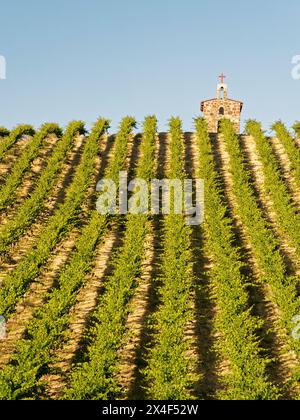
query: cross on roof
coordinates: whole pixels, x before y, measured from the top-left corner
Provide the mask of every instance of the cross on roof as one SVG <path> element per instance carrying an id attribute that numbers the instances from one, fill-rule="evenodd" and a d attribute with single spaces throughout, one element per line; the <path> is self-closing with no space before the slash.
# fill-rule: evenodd
<path id="1" fill-rule="evenodd" d="M 221 81 L 222 85 L 224 83 L 224 79 L 227 77 L 223 74 L 223 71 L 222 73 L 219 77 Z"/>

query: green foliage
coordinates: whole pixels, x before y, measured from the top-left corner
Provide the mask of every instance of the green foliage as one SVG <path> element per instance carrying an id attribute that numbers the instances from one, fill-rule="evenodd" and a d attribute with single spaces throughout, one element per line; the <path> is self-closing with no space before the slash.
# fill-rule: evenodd
<path id="1" fill-rule="evenodd" d="M 44 141 L 49 135 L 54 134 L 61 135 L 61 130 L 57 124 L 47 123 L 42 125 L 39 131 L 35 135 L 24 150 L 13 166 L 8 176 L 7 176 L 5 184 L 1 187 L 0 192 L 0 210 L 12 203 L 15 197 L 18 186 L 21 184 L 24 174 L 31 168 L 31 164 L 33 160 L 37 157 L 41 146 Z"/>
<path id="2" fill-rule="evenodd" d="M 285 126 L 281 121 L 277 121 L 272 127 L 272 128 L 283 145 L 291 164 L 291 168 L 292 173 L 299 188 L 300 188 L 300 151 L 296 144 L 294 139 Z"/>
<path id="3" fill-rule="evenodd" d="M 165 218 L 163 237 L 163 251 L 159 293 L 161 304 L 153 318 L 154 346 L 149 350 L 148 359 L 148 366 L 145 372 L 148 385 L 147 390 L 149 398 L 160 400 L 178 400 L 191 398 L 190 389 L 195 378 L 192 374 L 192 364 L 187 355 L 189 343 L 186 339 L 185 333 L 188 322 L 191 318 L 190 301 L 190 295 L 193 283 L 192 260 L 190 249 L 190 242 L 191 228 L 186 225 L 184 216 L 172 213 Z M 185 177 L 183 155 L 183 137 L 180 118 L 172 118 L 170 122 L 170 132 L 171 136 L 169 178 L 181 180 Z"/>
<path id="4" fill-rule="evenodd" d="M 59 276 L 56 288 L 50 292 L 46 298 L 46 303 L 35 314 L 27 329 L 26 337 L 19 341 L 12 360 L 0 373 L 0 400 L 12 400 L 30 398 L 44 386 L 39 380 L 51 361 L 53 362 L 53 350 L 62 340 L 69 321 L 69 311 L 75 302 L 77 292 L 84 283 L 86 274 L 90 269 L 95 247 L 104 230 L 105 220 L 95 212 L 94 212 L 89 222 L 78 239 L 71 259 Z"/>
<path id="5" fill-rule="evenodd" d="M 63 133 L 61 128 L 55 123 L 45 123 L 40 126 L 38 134 L 45 139 L 47 136 L 55 134 L 57 137 L 61 137 Z"/>
<path id="6" fill-rule="evenodd" d="M 300 134 L 300 122 L 296 122 L 293 126 L 293 128 L 297 136 L 299 136 Z"/>
<path id="7" fill-rule="evenodd" d="M 115 140 L 116 145 L 115 148 L 115 158 L 109 168 L 106 174 L 106 178 L 113 180 L 116 184 L 118 183 L 119 175 L 120 170 L 124 167 L 127 155 L 127 150 L 128 146 L 129 136 L 132 135 L 132 131 L 136 126 L 136 122 L 134 118 L 128 116 L 123 119 L 120 124 L 119 128 L 118 133 Z"/>
<path id="8" fill-rule="evenodd" d="M 273 155 L 272 147 L 262 130 L 260 123 L 249 120 L 246 125 L 246 132 L 254 138 L 258 154 L 263 166 L 265 190 L 269 193 L 273 203 L 273 207 L 275 211 L 277 221 L 279 226 L 286 234 L 289 238 L 292 246 L 294 246 L 300 255 L 300 215 L 295 205 L 292 201 L 289 192 L 280 172 L 280 167 L 275 156 Z M 280 122 L 274 125 L 283 139 L 282 134 L 283 132 L 286 141 L 286 131 Z M 300 159 L 299 151 L 297 150 L 293 155 L 295 158 L 295 163 L 297 158 Z M 286 144 L 290 145 L 291 141 L 287 140 Z"/>
<path id="9" fill-rule="evenodd" d="M 223 192 L 221 187 L 218 173 L 215 167 L 211 143 L 207 129 L 207 124 L 204 119 L 200 118 L 195 120 L 199 162 L 198 176 L 205 181 L 205 219 L 204 228 L 206 239 L 206 253 L 211 256 L 213 263 L 210 272 L 210 280 L 217 307 L 216 324 L 216 331 L 221 333 L 218 345 L 216 350 L 226 359 L 230 362 L 230 370 L 224 378 L 225 390 L 219 394 L 220 399 L 246 400 L 268 400 L 277 398 L 276 388 L 270 383 L 266 372 L 269 361 L 263 357 L 256 330 L 261 327 L 261 323 L 251 315 L 247 287 L 250 282 L 242 273 L 243 264 L 241 260 L 240 249 L 234 245 L 233 222 L 227 217 L 228 209 L 223 203 Z"/>
<path id="10" fill-rule="evenodd" d="M 128 313 L 128 304 L 137 284 L 137 278 L 140 273 L 145 251 L 145 239 L 150 227 L 147 215 L 128 215 L 126 223 L 126 230 L 124 242 L 116 257 L 113 269 L 113 274 L 105 281 L 106 289 L 93 316 L 94 322 L 89 334 L 91 342 L 83 364 L 75 368 L 70 381 L 70 387 L 66 393 L 65 398 L 80 400 L 87 399 L 103 400 L 117 397 L 120 391 L 117 376 L 117 361 L 118 351 L 122 344 L 125 331 L 125 325 Z M 157 123 L 155 117 L 150 117 L 145 119 L 142 147 L 142 156 L 139 162 L 137 171 L 138 176 L 150 182 L 154 172 L 154 158 Z M 124 167 L 126 156 L 126 145 L 135 121 L 126 118 L 121 125 L 116 140 L 116 151 L 114 159 L 107 172 L 109 174 L 115 174 Z"/>
<path id="11" fill-rule="evenodd" d="M 87 131 L 85 127 L 85 123 L 83 121 L 77 120 L 73 120 L 75 121 L 71 121 L 67 126 L 65 130 L 65 135 L 67 136 L 71 136 L 73 132 L 74 134 L 76 131 L 79 135 L 83 135 L 87 134 Z M 109 120 L 104 120 L 101 118 L 100 117 L 97 123 L 96 122 L 97 126 L 99 123 L 101 127 L 102 124 L 104 124 L 103 129 L 106 130 L 109 126 L 110 123 Z M 95 125 L 94 128 L 95 130 Z"/>
<path id="12" fill-rule="evenodd" d="M 141 147 L 141 160 L 138 166 L 137 173 L 137 177 L 145 180 L 149 182 L 154 178 L 155 174 L 154 162 L 153 162 L 155 154 L 156 147 L 157 119 L 155 116 L 150 116 L 145 118 L 143 129 L 143 139 Z"/>
<path id="13" fill-rule="evenodd" d="M 69 310 L 75 302 L 77 290 L 85 283 L 85 275 L 90 269 L 95 247 L 104 231 L 106 222 L 104 218 L 94 211 L 90 219 L 76 243 L 74 252 L 69 263 L 59 276 L 57 287 L 49 293 L 43 308 L 37 311 L 27 330 L 26 338 L 19 342 L 11 363 L 0 374 L 0 399 L 21 399 L 29 397 L 44 385 L 38 381 L 44 371 L 53 358 L 52 350 L 61 342 L 69 321 Z M 76 182 L 84 176 L 81 188 L 88 183 L 88 175 L 92 170 L 94 158 L 98 148 L 97 144 L 100 137 L 109 127 L 109 121 L 104 119 L 100 118 L 94 125 L 90 136 L 85 147 L 82 160 L 76 173 L 73 184 L 69 189 L 80 194 L 80 185 L 78 190 Z M 85 132 L 83 122 L 73 122 L 67 127 L 64 141 L 71 142 L 74 135 Z M 68 190 L 66 202 L 58 212 L 64 211 L 72 199 L 73 194 Z M 52 228 L 57 220 L 54 216 Z"/>
<path id="14" fill-rule="evenodd" d="M 263 323 L 253 316 L 248 293 L 249 279 L 242 274 L 241 251 L 235 244 L 231 219 L 223 199 L 223 190 L 215 164 L 205 119 L 195 119 L 199 163 L 198 176 L 205 180 L 206 209 L 204 226 L 206 250 L 213 263 L 210 272 L 211 291 L 217 306 L 215 325 L 218 336 L 218 344 L 215 351 L 229 362 L 229 371 L 221 378 L 225 390 L 217 395 L 221 399 L 268 400 L 279 398 L 279 392 L 267 376 L 269 361 L 265 355 L 257 334 Z M 192 320 L 191 295 L 194 283 L 191 248 L 191 228 L 185 224 L 185 216 L 176 214 L 172 211 L 164 220 L 161 274 L 157 280 L 160 302 L 157 312 L 151 317 L 153 345 L 148 352 L 145 372 L 147 397 L 158 400 L 179 400 L 191 398 L 191 390 L 197 377 L 193 373 L 193 362 L 188 355 L 190 343 L 186 336 L 187 325 Z M 151 223 L 147 215 L 129 215 L 126 220 L 124 240 L 114 260 L 112 273 L 106 277 L 87 337 L 88 347 L 81 363 L 74 365 L 64 397 L 70 399 L 108 400 L 122 397 L 118 376 L 119 369 L 118 356 L 126 337 L 126 326 L 131 300 L 138 285 L 145 253 L 145 242 L 151 230 Z M 35 312 L 9 363 L 0 370 L 0 400 L 14 400 L 38 398 L 45 385 L 42 379 L 56 360 L 56 352 L 67 337 L 71 314 L 79 289 L 84 286 L 92 266 L 95 249 L 107 228 L 111 216 L 100 216 L 95 209 L 91 214 L 80 234 L 69 260 L 56 279 L 55 286 L 47 293 L 43 306 Z M 224 119 L 220 127 L 230 156 L 230 166 L 238 214 L 245 228 L 260 270 L 263 274 L 261 281 L 271 285 L 272 297 L 280 312 L 281 326 L 287 333 L 286 342 L 300 355 L 300 343 L 288 336 L 293 327 L 292 318 L 300 313 L 300 304 L 295 279 L 288 276 L 283 258 L 278 249 L 278 242 L 268 225 L 256 200 L 250 175 L 246 169 L 238 138 L 231 123 Z M 109 120 L 99 119 L 86 140 L 82 156 L 64 202 L 49 219 L 34 245 L 12 272 L 5 277 L 0 289 L 0 314 L 9 318 L 31 282 L 36 279 L 55 246 L 74 224 L 94 173 L 95 159 L 99 150 L 99 140 L 109 127 Z M 75 135 L 86 133 L 83 121 L 74 121 L 68 125 L 63 135 L 57 124 L 44 124 L 28 145 L 19 166 L 15 165 L 5 194 L 0 196 L 4 206 L 8 205 L 13 185 L 17 186 L 36 150 L 46 136 L 52 133 L 60 137 L 40 176 L 32 194 L 21 206 L 13 219 L 0 229 L 0 255 L 23 234 L 39 213 L 54 185 Z M 274 194 L 277 187 L 276 211 L 279 212 L 279 200 L 287 200 L 287 192 L 281 185 L 277 168 L 259 123 L 251 121 L 247 123 L 247 130 L 255 137 L 264 165 L 269 191 Z M 155 116 L 145 118 L 137 177 L 150 182 L 155 175 L 156 161 L 157 120 Z M 118 183 L 120 171 L 126 168 L 129 141 L 137 122 L 131 117 L 126 117 L 120 124 L 112 160 L 106 171 L 106 177 Z M 168 175 L 171 179 L 185 179 L 182 124 L 179 118 L 171 118 L 170 123 L 170 155 Z M 296 175 L 299 158 L 292 138 L 282 123 L 278 122 L 273 127 L 286 149 Z M 31 126 L 20 126 L 0 141 L 0 159 L 23 134 L 34 135 Z M 299 228 L 295 221 L 294 207 L 288 203 L 288 216 L 290 220 L 281 225 L 290 233 Z M 266 155 L 271 159 L 267 166 Z"/>
<path id="15" fill-rule="evenodd" d="M 35 135 L 35 131 L 33 127 L 30 125 L 25 124 L 23 125 L 19 125 L 14 128 L 11 132 L 10 135 L 17 140 L 24 136 L 33 136 Z"/>
<path id="16" fill-rule="evenodd" d="M 95 248 L 105 230 L 107 221 L 105 216 L 99 215 L 95 210 L 76 243 L 75 251 L 68 264 L 59 276 L 56 288 L 49 293 L 46 303 L 41 310 L 38 310 L 28 328 L 26 336 L 19 344 L 11 362 L 0 375 L 0 399 L 20 399 L 29 398 L 40 390 L 44 386 L 39 380 L 53 358 L 53 353 L 62 341 L 66 332 L 70 317 L 69 310 L 75 304 L 77 291 L 85 283 L 86 275 L 90 270 Z M 96 152 L 98 139 L 109 126 L 109 121 L 101 119 L 94 126 L 88 141 Z M 86 168 L 87 161 L 83 158 L 81 164 L 81 169 Z M 86 148 L 84 154 L 89 155 Z M 75 177 L 78 178 L 79 168 Z M 72 130 L 67 130 L 69 136 Z M 74 179 L 73 186 L 77 185 Z M 71 200 L 71 194 L 67 195 Z M 121 136 L 122 142 L 125 138 Z"/>
<path id="17" fill-rule="evenodd" d="M 6 152 L 24 135 L 32 136 L 36 133 L 31 125 L 20 125 L 16 127 L 10 132 L 10 135 L 1 140 L 0 145 L 0 162 L 3 157 L 4 157 Z"/>
<path id="18" fill-rule="evenodd" d="M 6 137 L 10 135 L 10 131 L 6 128 L 1 126 L 0 129 L 0 137 Z M 0 144 L 2 141 L 2 139 L 0 139 Z"/>
<path id="19" fill-rule="evenodd" d="M 86 399 L 93 399 L 98 400 L 115 398 L 119 391 L 118 382 L 116 376 L 117 351 L 120 347 L 125 330 L 125 324 L 128 313 L 128 302 L 134 291 L 136 277 L 139 273 L 144 252 L 144 241 L 147 230 L 146 216 L 129 216 L 126 226 L 126 233 L 123 247 L 117 257 L 112 276 L 107 280 L 105 292 L 93 317 L 94 321 L 93 326 L 89 333 L 91 341 L 84 363 L 76 367 L 71 377 L 70 388 L 66 394 L 66 398 L 79 400 Z"/>
<path id="20" fill-rule="evenodd" d="M 29 198 L 24 201 L 13 218 L 10 219 L 0 230 L 0 254 L 4 253 L 7 249 L 7 247 L 19 238 L 31 224 L 42 209 L 45 201 L 48 197 L 55 184 L 58 175 L 62 169 L 65 158 L 73 143 L 74 138 L 76 135 L 84 133 L 84 123 L 78 121 L 74 121 L 69 124 L 63 137 L 57 142 L 51 155 L 47 161 L 47 165 L 42 172 L 37 182 L 34 190 L 31 194 Z M 46 128 L 51 130 L 50 133 L 60 134 L 60 129 L 54 125 L 50 128 L 50 125 Z M 5 199 L 1 196 L 0 203 Z M 99 124 L 104 124 L 100 119 Z M 45 126 L 43 129 L 45 136 Z M 9 189 L 7 186 L 7 192 Z"/>
<path id="21" fill-rule="evenodd" d="M 246 169 L 244 161 L 244 157 L 241 150 L 238 137 L 231 122 L 227 120 L 223 120 L 221 126 L 221 131 L 224 136 L 226 146 L 230 156 L 230 168 L 233 179 L 233 191 L 236 197 L 238 213 L 249 237 L 250 242 L 259 267 L 263 274 L 261 281 L 270 285 L 272 289 L 272 299 L 279 309 L 281 326 L 285 329 L 288 341 L 297 353 L 300 354 L 300 346 L 299 341 L 294 340 L 289 336 L 293 328 L 292 318 L 300 313 L 300 303 L 297 291 L 297 282 L 287 274 L 284 259 L 279 250 L 279 245 L 278 241 L 269 227 L 268 222 L 264 219 L 262 211 L 257 203 L 250 173 Z M 264 144 L 268 144 L 266 140 L 262 137 L 260 126 L 255 121 L 247 122 L 247 131 L 255 135 L 259 136 Z M 269 152 L 270 164 L 268 166 L 269 170 L 273 173 L 273 164 Z"/>
<path id="22" fill-rule="evenodd" d="M 73 181 L 67 190 L 65 200 L 52 217 L 50 217 L 47 224 L 42 231 L 35 245 L 27 254 L 12 273 L 7 275 L 0 290 L 0 313 L 7 318 L 10 316 L 16 304 L 27 289 L 28 285 L 32 282 L 39 273 L 43 264 L 46 262 L 55 246 L 60 239 L 71 227 L 76 217 L 87 190 L 91 182 L 91 177 L 94 172 L 95 159 L 99 150 L 98 144 L 99 138 L 103 133 L 107 126 L 107 121 L 102 119 L 95 125 L 94 129 L 85 144 L 80 164 L 78 166 Z"/>

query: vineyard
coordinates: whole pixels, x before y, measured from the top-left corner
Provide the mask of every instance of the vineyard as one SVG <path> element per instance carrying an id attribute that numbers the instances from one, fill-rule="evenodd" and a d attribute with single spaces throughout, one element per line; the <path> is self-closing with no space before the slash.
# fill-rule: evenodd
<path id="1" fill-rule="evenodd" d="M 280 121 L 272 126 L 273 136 L 267 136 L 260 123 L 253 120 L 247 122 L 244 134 L 239 136 L 230 120 L 222 120 L 219 135 L 209 134 L 206 119 L 195 118 L 193 132 L 184 132 L 180 118 L 170 118 L 168 133 L 159 133 L 156 116 L 148 116 L 140 126 L 132 116 L 122 119 L 116 134 L 110 134 L 110 121 L 100 117 L 88 132 L 83 121 L 73 121 L 64 129 L 53 123 L 43 124 L 37 131 L 29 125 L 19 126 L 10 131 L 0 126 L 0 315 L 5 322 L 6 333 L 0 340 L 0 400 L 299 400 L 300 395 L 300 122 L 290 130 Z M 172 194 L 169 214 L 99 214 L 96 205 L 99 195 L 97 184 L 103 178 L 112 180 L 119 189 L 121 171 L 127 171 L 129 179 L 143 179 L 150 189 L 152 179 L 204 179 L 205 206 L 204 223 L 189 227 L 185 215 L 176 211 Z"/>

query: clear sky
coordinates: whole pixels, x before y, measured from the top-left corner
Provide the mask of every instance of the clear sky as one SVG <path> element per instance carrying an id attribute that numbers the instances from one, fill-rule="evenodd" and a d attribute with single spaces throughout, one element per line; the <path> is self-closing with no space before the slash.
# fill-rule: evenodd
<path id="1" fill-rule="evenodd" d="M 18 123 L 27 122 L 36 126 L 46 121 L 56 121 L 64 125 L 71 119 L 84 119 L 88 125 L 100 115 L 112 118 L 114 127 L 124 115 L 131 114 L 141 122 L 145 115 L 155 113 L 159 119 L 161 130 L 166 129 L 168 118 L 173 115 L 181 115 L 186 130 L 191 130 L 193 117 L 200 114 L 199 105 L 201 100 L 214 97 L 219 74 L 223 71 L 227 76 L 230 96 L 245 102 L 243 120 L 251 117 L 262 121 L 267 129 L 274 120 L 281 118 L 289 125 L 300 118 L 300 82 L 291 77 L 292 57 L 300 54 L 300 0 L 294 0 L 226 0 L 50 0 L 12 0 L 1 2 L 0 53 L 7 60 L 7 80 L 0 80 L 0 124 L 10 128 Z"/>

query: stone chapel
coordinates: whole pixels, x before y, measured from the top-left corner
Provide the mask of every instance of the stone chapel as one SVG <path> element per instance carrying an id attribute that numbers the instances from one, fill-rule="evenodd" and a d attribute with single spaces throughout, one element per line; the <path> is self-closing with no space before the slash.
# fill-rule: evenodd
<path id="1" fill-rule="evenodd" d="M 240 128 L 241 114 L 243 107 L 243 102 L 231 99 L 228 98 L 228 86 L 223 82 L 226 77 L 223 73 L 220 77 L 220 82 L 217 87 L 217 97 L 213 99 L 203 101 L 201 104 L 201 111 L 206 119 L 208 123 L 208 128 L 209 132 L 214 134 L 218 133 L 219 129 L 220 120 L 224 118 L 228 119 L 232 121 L 236 129 L 237 133 L 240 133 Z"/>

